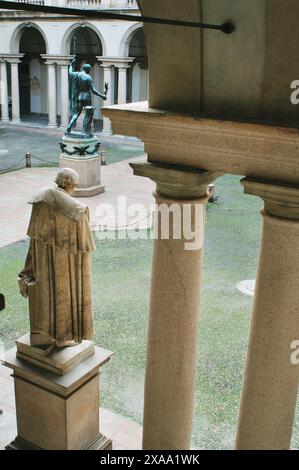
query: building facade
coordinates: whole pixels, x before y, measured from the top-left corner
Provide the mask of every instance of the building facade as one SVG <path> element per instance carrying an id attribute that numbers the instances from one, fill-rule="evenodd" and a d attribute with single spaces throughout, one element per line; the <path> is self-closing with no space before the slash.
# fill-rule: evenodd
<path id="1" fill-rule="evenodd" d="M 33 120 L 44 122 L 51 128 L 60 127 L 65 130 L 69 117 L 68 82 L 68 68 L 74 53 L 77 58 L 77 70 L 85 63 L 90 63 L 92 67 L 91 74 L 94 80 L 95 89 L 103 90 L 104 82 L 109 82 L 109 92 L 106 104 L 122 104 L 127 102 L 147 100 L 148 91 L 148 72 L 147 53 L 142 24 L 136 21 L 100 20 L 86 20 L 77 16 L 68 16 L 29 12 L 0 10 L 0 34 L 1 122 L 17 124 L 23 121 Z M 140 14 L 135 0 L 36 0 L 37 4 L 79 8 L 98 9 L 109 11 Z M 103 119 L 100 110 L 103 104 L 99 98 L 95 97 L 95 127 L 107 134 L 112 133 L 109 120 Z"/>

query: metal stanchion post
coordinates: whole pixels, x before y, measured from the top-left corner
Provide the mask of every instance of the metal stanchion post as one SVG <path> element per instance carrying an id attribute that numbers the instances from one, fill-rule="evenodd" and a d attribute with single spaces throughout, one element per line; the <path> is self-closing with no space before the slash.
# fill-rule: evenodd
<path id="1" fill-rule="evenodd" d="M 103 150 L 101 152 L 101 165 L 106 165 L 107 161 L 106 160 L 106 152 L 107 151 Z"/>
<path id="2" fill-rule="evenodd" d="M 26 168 L 31 168 L 32 166 L 32 158 L 31 153 L 27 152 L 25 156 L 26 160 Z"/>

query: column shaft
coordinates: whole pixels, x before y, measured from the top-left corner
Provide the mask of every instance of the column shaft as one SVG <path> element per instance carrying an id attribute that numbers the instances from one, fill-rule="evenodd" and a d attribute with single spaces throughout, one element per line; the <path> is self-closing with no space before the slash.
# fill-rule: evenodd
<path id="1" fill-rule="evenodd" d="M 119 67 L 118 70 L 118 104 L 125 104 L 127 99 L 127 67 Z"/>
<path id="2" fill-rule="evenodd" d="M 200 281 L 202 262 L 202 249 L 191 251 L 185 249 L 186 241 L 183 236 L 180 240 L 173 239 L 170 226 L 170 240 L 164 240 L 160 238 L 160 224 L 159 227 L 159 238 L 154 241 L 148 337 L 147 362 L 145 380 L 143 449 L 189 449 L 191 442 L 198 340 L 199 303 Z M 208 198 L 190 200 L 168 199 L 157 195 L 157 208 L 164 204 L 168 206 L 176 204 L 181 208 L 189 204 L 194 217 L 195 206 L 199 204 L 200 216 L 194 229 L 203 240 L 204 212 L 204 204 Z"/>
<path id="3" fill-rule="evenodd" d="M 1 122 L 8 122 L 9 120 L 8 97 L 8 92 L 7 71 L 7 65 L 6 61 L 1 61 L 1 114 Z"/>
<path id="4" fill-rule="evenodd" d="M 11 65 L 11 83 L 12 105 L 12 122 L 15 123 L 19 123 L 20 121 L 20 108 L 19 87 L 19 62 L 12 62 Z"/>
<path id="5" fill-rule="evenodd" d="M 143 433 L 143 448 L 148 450 L 189 449 L 191 444 L 192 425 L 196 372 L 200 284 L 204 227 L 204 206 L 208 199 L 207 186 L 218 177 L 219 173 L 205 172 L 189 169 L 172 168 L 159 164 L 131 163 L 135 175 L 149 177 L 157 183 L 156 203 L 156 228 L 153 252 L 146 372 L 145 377 L 145 387 Z"/>
<path id="6" fill-rule="evenodd" d="M 57 116 L 56 95 L 56 70 L 55 63 L 47 63 L 48 75 L 48 127 L 57 127 Z"/>
<path id="7" fill-rule="evenodd" d="M 112 104 L 112 74 L 113 70 L 111 65 L 107 66 L 103 65 L 104 73 L 104 84 L 106 81 L 109 85 L 109 91 L 107 96 L 107 100 L 105 102 L 105 106 L 108 106 Z M 103 128 L 102 133 L 105 135 L 112 135 L 112 127 L 111 123 L 109 119 L 103 116 Z"/>
<path id="8" fill-rule="evenodd" d="M 237 449 L 252 450 L 280 450 L 289 448 L 291 439 L 299 379 L 299 365 L 292 364 L 291 359 L 292 350 L 291 345 L 294 340 L 299 340 L 299 219 L 288 216 L 288 211 L 294 213 L 294 207 L 287 207 L 288 202 L 281 201 L 272 207 L 276 214 L 275 206 L 281 214 L 276 215 L 267 211 L 268 204 L 266 200 L 265 210 L 262 211 L 264 218 L 258 273 L 257 277 L 252 321 L 239 417 L 239 422 L 236 445 Z M 248 193 L 260 195 L 254 191 L 248 189 Z M 299 203 L 299 189 L 297 198 Z M 247 184 L 245 179 L 245 189 Z"/>
<path id="9" fill-rule="evenodd" d="M 68 88 L 69 72 L 68 73 L 69 65 L 67 64 L 61 64 L 60 66 L 61 78 L 61 122 L 60 126 L 64 128 L 68 126 L 69 120 L 69 92 Z"/>

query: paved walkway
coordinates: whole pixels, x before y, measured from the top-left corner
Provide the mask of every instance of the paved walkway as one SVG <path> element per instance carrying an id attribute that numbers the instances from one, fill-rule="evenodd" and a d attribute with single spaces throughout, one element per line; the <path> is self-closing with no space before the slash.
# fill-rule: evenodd
<path id="1" fill-rule="evenodd" d="M 31 207 L 27 202 L 37 189 L 51 185 L 59 168 L 28 168 L 0 175 L 0 247 L 10 244 L 25 238 L 31 211 Z M 102 181 L 106 189 L 105 193 L 94 197 L 80 199 L 89 206 L 91 218 L 91 226 L 98 226 L 103 220 L 99 205 L 108 204 L 116 208 L 118 217 L 116 225 L 123 227 L 126 208 L 132 204 L 142 204 L 147 210 L 154 201 L 152 194 L 155 184 L 148 179 L 134 176 L 129 165 L 129 161 L 142 161 L 146 157 L 139 157 L 102 167 Z M 105 221 L 108 227 L 115 227 L 115 220 L 112 213 Z M 139 228 L 147 228 L 150 224 L 150 219 L 145 217 Z M 128 224 L 133 219 L 134 213 L 128 220 Z"/>
<path id="2" fill-rule="evenodd" d="M 31 207 L 27 202 L 35 191 L 41 187 L 50 186 L 59 168 L 30 168 L 8 173 L 0 176 L 0 247 L 13 243 L 26 237 L 26 232 L 30 216 Z M 153 201 L 152 192 L 154 188 L 154 183 L 147 179 L 134 176 L 128 164 L 128 160 L 111 165 L 102 167 L 102 181 L 106 188 L 106 193 L 90 198 L 80 199 L 89 206 L 91 215 L 91 225 L 97 225 L 99 221 L 96 212 L 100 204 L 111 204 L 113 208 L 117 206 L 119 196 L 126 197 L 126 205 L 139 203 L 148 208 Z M 136 450 L 141 448 L 141 440 L 142 430 L 141 426 L 121 416 L 115 414 L 107 410 L 101 409 L 101 432 L 113 440 L 114 449 Z M 16 428 L 13 380 L 10 376 L 11 372 L 8 368 L 0 365 L 0 409 L 4 410 L 0 417 L 0 449 L 14 439 L 17 433 Z M 123 220 L 123 207 L 119 214 L 119 219 Z M 113 225 L 114 220 L 110 219 L 107 225 Z M 130 161 L 145 159 L 139 157 Z M 144 221 L 145 228 L 149 221 Z"/>

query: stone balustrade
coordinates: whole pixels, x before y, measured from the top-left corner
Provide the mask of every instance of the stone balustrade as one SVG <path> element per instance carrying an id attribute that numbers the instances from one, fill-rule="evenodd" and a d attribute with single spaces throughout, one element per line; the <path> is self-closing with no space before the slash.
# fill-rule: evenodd
<path id="1" fill-rule="evenodd" d="M 100 8 L 102 2 L 100 1 L 102 0 L 66 0 L 66 5 L 67 7 L 82 8 Z"/>
<path id="2" fill-rule="evenodd" d="M 126 0 L 127 6 L 129 8 L 138 8 L 138 6 L 136 0 Z"/>
<path id="3" fill-rule="evenodd" d="M 138 9 L 138 6 L 136 0 L 98 0 L 66 0 L 66 6 L 70 7 L 79 8 L 90 8 L 113 9 L 128 9 L 126 8 L 134 9 Z M 35 0 L 38 1 L 40 0 Z"/>
<path id="4" fill-rule="evenodd" d="M 106 9 L 104 10 L 113 9 L 138 9 L 138 6 L 136 0 L 64 0 L 56 2 L 53 2 L 53 0 L 15 0 L 19 3 L 41 5 L 65 7 L 99 9 Z"/>
<path id="5" fill-rule="evenodd" d="M 51 1 L 43 0 L 16 0 L 16 2 L 21 3 L 29 4 L 40 5 L 51 5 L 52 3 Z"/>

